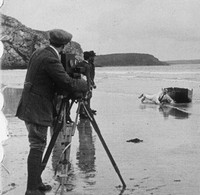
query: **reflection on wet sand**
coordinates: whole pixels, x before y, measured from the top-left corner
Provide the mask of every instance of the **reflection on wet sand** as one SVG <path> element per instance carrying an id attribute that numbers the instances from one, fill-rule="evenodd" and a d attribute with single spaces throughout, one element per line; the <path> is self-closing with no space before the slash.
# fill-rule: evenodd
<path id="1" fill-rule="evenodd" d="M 164 118 L 169 118 L 167 117 L 172 116 L 176 119 L 185 119 L 189 118 L 190 113 L 189 113 L 186 111 L 182 109 L 180 109 L 176 107 L 170 107 L 166 105 L 161 106 L 159 107 L 159 111 L 162 113 Z"/>
<path id="2" fill-rule="evenodd" d="M 75 178 L 74 169 L 71 163 L 70 162 L 70 144 L 69 147 L 65 147 L 70 143 L 72 138 L 70 133 L 72 129 L 72 125 L 67 125 L 65 129 L 64 127 L 59 134 L 56 140 L 52 153 L 52 166 L 55 173 L 55 179 L 61 184 L 59 185 L 64 184 L 66 191 L 70 191 L 74 189 L 75 187 L 74 182 L 73 182 Z M 52 137 L 53 133 L 53 129 L 50 129 L 51 135 Z"/>
<path id="3" fill-rule="evenodd" d="M 63 138 L 62 133 L 59 133 L 58 137 L 55 143 L 52 153 L 52 166 L 54 171 L 57 170 L 58 172 L 61 171 L 61 164 L 59 163 L 61 156 L 63 149 L 64 151 L 65 145 L 63 143 Z M 51 135 L 52 137 L 53 133 L 53 129 L 50 129 Z"/>
<path id="4" fill-rule="evenodd" d="M 87 119 L 81 119 L 78 124 L 77 128 L 79 135 L 79 147 L 76 156 L 77 160 L 77 164 L 81 172 L 82 178 L 84 182 L 90 186 L 95 184 L 95 182 L 90 180 L 90 179 L 95 177 L 95 152 L 94 141 L 92 135 L 92 128 L 89 120 Z M 62 158 L 61 158 L 63 150 L 64 150 L 65 146 L 63 143 L 63 137 L 62 132 L 61 132 L 58 137 L 54 146 L 52 153 L 52 164 L 53 170 L 57 173 L 57 177 L 62 171 L 62 166 L 60 162 L 61 162 Z M 72 191 L 75 187 L 75 183 L 77 182 L 73 182 L 77 179 L 75 177 L 73 164 L 71 164 L 70 167 L 69 173 L 66 184 L 67 191 Z M 51 130 L 51 136 L 53 133 L 52 128 Z M 59 176 L 55 179 L 59 180 Z"/>
<path id="5" fill-rule="evenodd" d="M 77 154 L 78 166 L 84 175 L 85 181 L 86 183 L 90 185 L 94 185 L 94 183 L 88 181 L 88 178 L 94 178 L 95 176 L 95 149 L 94 142 L 92 134 L 92 128 L 89 120 L 87 119 L 81 119 L 78 124 L 77 128 L 79 133 L 79 148 L 77 152 Z"/>
<path id="6" fill-rule="evenodd" d="M 187 103 L 189 104 L 185 104 L 175 105 L 175 106 L 167 104 L 161 105 L 158 107 L 159 106 L 151 103 L 144 103 L 140 105 L 140 109 L 152 109 L 157 110 L 157 108 L 162 115 L 163 113 L 163 117 L 166 119 L 170 118 L 168 117 L 170 116 L 174 117 L 176 119 L 188 119 L 191 114 L 187 111 L 191 106 L 191 104 Z"/>

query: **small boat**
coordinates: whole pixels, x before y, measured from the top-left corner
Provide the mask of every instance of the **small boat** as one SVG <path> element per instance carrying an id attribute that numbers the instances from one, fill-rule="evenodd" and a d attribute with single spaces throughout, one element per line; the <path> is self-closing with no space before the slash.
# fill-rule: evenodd
<path id="1" fill-rule="evenodd" d="M 177 103 L 188 103 L 192 102 L 193 90 L 193 89 L 182 88 L 174 87 L 170 87 L 168 88 L 164 88 L 168 91 L 167 94 Z"/>

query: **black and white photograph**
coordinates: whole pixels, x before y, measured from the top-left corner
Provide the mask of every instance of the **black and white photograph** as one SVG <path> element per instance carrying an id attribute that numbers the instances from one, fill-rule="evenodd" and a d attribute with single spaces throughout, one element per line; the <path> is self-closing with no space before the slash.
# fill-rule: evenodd
<path id="1" fill-rule="evenodd" d="M 200 21 L 200 0 L 194 0 L 44 0 L 0 0 L 0 7 L 0 123 L 0 194 L 5 195 L 200 195 Z"/>

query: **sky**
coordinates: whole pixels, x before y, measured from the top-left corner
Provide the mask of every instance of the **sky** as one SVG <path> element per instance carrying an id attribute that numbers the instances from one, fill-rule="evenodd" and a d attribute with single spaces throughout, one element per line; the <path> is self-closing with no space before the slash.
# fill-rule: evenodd
<path id="1" fill-rule="evenodd" d="M 80 43 L 83 50 L 94 50 L 98 55 L 116 53 L 147 53 L 153 55 L 160 60 L 200 59 L 200 0 L 4 0 L 4 4 L 0 12 L 15 18 L 28 27 L 39 30 L 49 30 L 57 28 L 63 29 L 73 34 L 73 41 Z"/>

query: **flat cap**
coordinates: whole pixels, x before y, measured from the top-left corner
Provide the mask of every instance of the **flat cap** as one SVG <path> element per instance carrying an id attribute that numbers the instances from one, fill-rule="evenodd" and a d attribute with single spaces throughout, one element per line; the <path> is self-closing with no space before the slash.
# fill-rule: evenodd
<path id="1" fill-rule="evenodd" d="M 69 33 L 61 29 L 52 29 L 54 30 L 50 30 L 49 33 L 49 39 L 51 43 L 58 44 L 63 45 L 61 44 L 66 44 L 70 42 L 72 38 L 72 34 Z"/>

